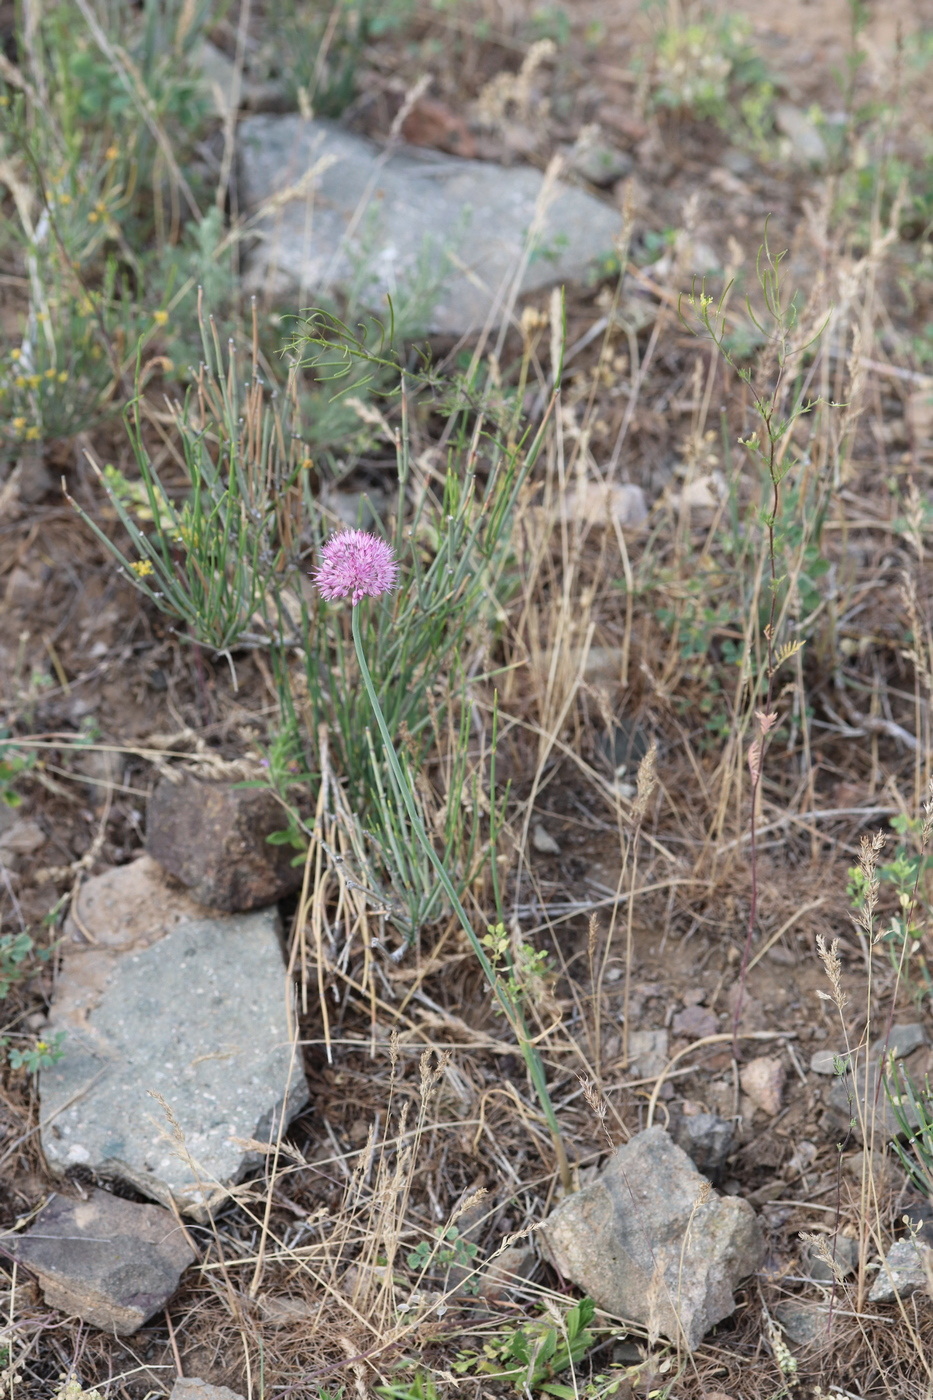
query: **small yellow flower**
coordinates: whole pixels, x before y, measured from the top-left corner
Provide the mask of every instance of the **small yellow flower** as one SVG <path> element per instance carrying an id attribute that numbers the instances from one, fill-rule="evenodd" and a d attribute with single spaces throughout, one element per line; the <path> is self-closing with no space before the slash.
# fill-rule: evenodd
<path id="1" fill-rule="evenodd" d="M 21 350 L 18 348 L 14 348 L 11 352 L 10 356 L 13 361 L 18 361 L 21 357 Z"/>
<path id="2" fill-rule="evenodd" d="M 19 389 L 23 389 L 27 387 L 27 381 L 26 377 L 22 375 L 15 376 L 14 383 L 15 387 Z"/>
<path id="3" fill-rule="evenodd" d="M 27 376 L 27 383 L 29 387 L 35 389 L 39 387 L 41 383 L 41 375 L 37 374 Z"/>
<path id="4" fill-rule="evenodd" d="M 14 418 L 13 419 L 11 425 L 15 432 L 20 433 L 26 428 L 26 421 L 25 417 L 19 416 Z"/>
<path id="5" fill-rule="evenodd" d="M 93 224 L 99 221 L 99 216 L 97 212 L 93 210 L 88 213 L 87 217 L 89 222 Z"/>
<path id="6" fill-rule="evenodd" d="M 45 377 L 49 380 L 55 380 L 57 377 L 57 373 L 52 367 L 46 371 Z"/>
<path id="7" fill-rule="evenodd" d="M 112 145 L 105 151 L 105 158 L 110 161 L 116 160 L 119 155 L 119 149 L 116 145 Z"/>
<path id="8" fill-rule="evenodd" d="M 143 559 L 131 562 L 130 567 L 137 578 L 145 578 L 153 573 L 153 566 L 150 560 L 146 559 Z"/>
<path id="9" fill-rule="evenodd" d="M 165 326 L 169 319 L 169 314 L 167 310 L 160 309 L 155 312 L 153 318 L 155 322 L 158 326 Z"/>
<path id="10" fill-rule="evenodd" d="M 40 439 L 41 435 L 40 429 L 36 426 L 30 426 L 25 433 L 25 441 L 36 441 Z"/>
<path id="11" fill-rule="evenodd" d="M 61 192 L 58 196 L 58 201 L 63 206 L 67 206 L 71 204 L 72 200 L 70 195 L 66 192 Z"/>
<path id="12" fill-rule="evenodd" d="M 63 384 L 67 382 L 69 377 L 66 371 L 60 371 L 57 376 L 58 382 Z"/>

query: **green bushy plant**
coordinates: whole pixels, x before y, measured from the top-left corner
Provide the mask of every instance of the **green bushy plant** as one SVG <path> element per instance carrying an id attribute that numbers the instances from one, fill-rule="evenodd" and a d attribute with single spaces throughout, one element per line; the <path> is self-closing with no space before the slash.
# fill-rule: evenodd
<path id="1" fill-rule="evenodd" d="M 773 126 L 772 110 L 776 91 L 763 61 L 749 39 L 750 25 L 744 17 L 734 13 L 717 14 L 697 6 L 676 20 L 668 20 L 657 31 L 651 63 L 651 100 L 655 107 L 689 116 L 696 120 L 710 120 L 735 136 L 738 114 L 740 131 L 752 145 L 766 149 Z"/>

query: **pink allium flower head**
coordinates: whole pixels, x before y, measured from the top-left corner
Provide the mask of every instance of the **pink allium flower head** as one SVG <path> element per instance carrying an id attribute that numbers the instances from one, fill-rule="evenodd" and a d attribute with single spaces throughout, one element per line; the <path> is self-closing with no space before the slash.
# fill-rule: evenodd
<path id="1" fill-rule="evenodd" d="M 374 534 L 358 530 L 345 530 L 332 536 L 322 548 L 320 565 L 312 572 L 312 578 L 324 598 L 330 601 L 349 596 L 355 606 L 364 596 L 375 597 L 398 587 L 398 565 L 390 545 Z"/>

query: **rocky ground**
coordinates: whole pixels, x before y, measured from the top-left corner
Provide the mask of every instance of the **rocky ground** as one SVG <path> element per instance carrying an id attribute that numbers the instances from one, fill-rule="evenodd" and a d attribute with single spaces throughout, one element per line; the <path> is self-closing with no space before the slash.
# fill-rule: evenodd
<path id="1" fill-rule="evenodd" d="M 201 61 L 215 113 L 198 159 L 221 166 L 236 127 L 235 183 L 225 218 L 250 220 L 238 277 L 266 323 L 323 291 L 341 297 L 359 270 L 340 250 L 349 225 L 366 248 L 365 303 L 378 308 L 389 291 L 449 376 L 478 345 L 508 372 L 534 334 L 539 373 L 524 401 L 533 418 L 549 394 L 548 318 L 555 281 L 567 287 L 561 443 L 579 473 L 554 507 L 529 506 L 523 557 L 536 582 L 503 650 L 501 782 L 512 781 L 503 872 L 518 935 L 550 959 L 534 1011 L 576 1189 L 563 1186 L 519 1056 L 456 927 L 437 925 L 397 959 L 382 921 L 352 923 L 344 877 L 267 840 L 283 816 L 260 780 L 279 695 L 261 647 L 216 654 L 189 645 L 116 567 L 59 488 L 110 534 L 118 528 L 86 455 L 132 470 L 123 427 L 114 421 L 16 453 L 0 482 L 0 796 L 0 889 L 5 967 L 25 934 L 44 956 L 4 990 L 4 1032 L 13 1048 L 0 1102 L 5 1308 L 0 1364 L 11 1399 L 89 1390 L 129 1397 L 321 1396 L 533 1393 L 719 1400 L 788 1395 L 929 1396 L 933 1206 L 889 1144 L 909 1132 L 880 1082 L 893 1056 L 921 1086 L 931 1066 L 924 803 L 929 773 L 930 639 L 926 558 L 931 480 L 930 196 L 917 193 L 930 88 L 916 74 L 933 19 L 916 5 L 875 7 L 853 30 L 853 10 L 831 2 L 742 7 L 771 85 L 767 138 L 666 100 L 653 22 L 634 5 L 583 0 L 561 13 L 506 5 L 430 7 L 367 44 L 339 128 L 311 116 L 278 64 L 266 13 L 213 25 Z M 754 938 L 745 946 L 752 890 L 744 733 L 728 703 L 729 658 L 747 623 L 729 591 L 737 564 L 718 544 L 729 523 L 730 456 L 748 398 L 683 324 L 681 294 L 732 275 L 749 294 L 765 223 L 815 329 L 832 316 L 820 392 L 861 397 L 843 432 L 797 438 L 828 479 L 837 464 L 810 607 L 821 622 L 776 699 L 788 717 L 759 795 Z M 354 524 L 364 490 L 378 512 L 395 470 L 390 428 L 321 482 L 321 507 Z M 874 925 L 852 892 L 862 836 L 885 831 Z M 637 770 L 654 744 L 659 779 L 634 827 Z M 444 452 L 436 413 L 418 425 L 423 453 Z M 527 232 L 547 218 L 545 254 L 528 255 Z M 322 891 L 318 924 L 301 913 L 315 881 Z M 3 325 L 22 313 L 12 291 Z"/>

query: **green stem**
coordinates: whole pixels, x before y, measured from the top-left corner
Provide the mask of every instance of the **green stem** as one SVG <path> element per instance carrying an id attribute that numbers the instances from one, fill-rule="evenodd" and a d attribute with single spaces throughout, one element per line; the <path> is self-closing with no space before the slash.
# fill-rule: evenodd
<path id="1" fill-rule="evenodd" d="M 431 864 L 458 918 L 492 990 L 515 1033 L 544 1117 L 552 1137 L 562 1184 L 567 1191 L 572 1189 L 570 1169 L 555 1112 L 550 1098 L 543 1063 L 528 1034 L 520 1007 L 514 1003 L 502 983 L 471 923 L 451 880 L 424 827 L 409 785 L 401 768 L 364 654 L 359 623 L 359 605 L 354 605 L 351 612 L 353 640 L 362 678 L 382 739 L 386 756 L 407 812 L 414 835 Z"/>

